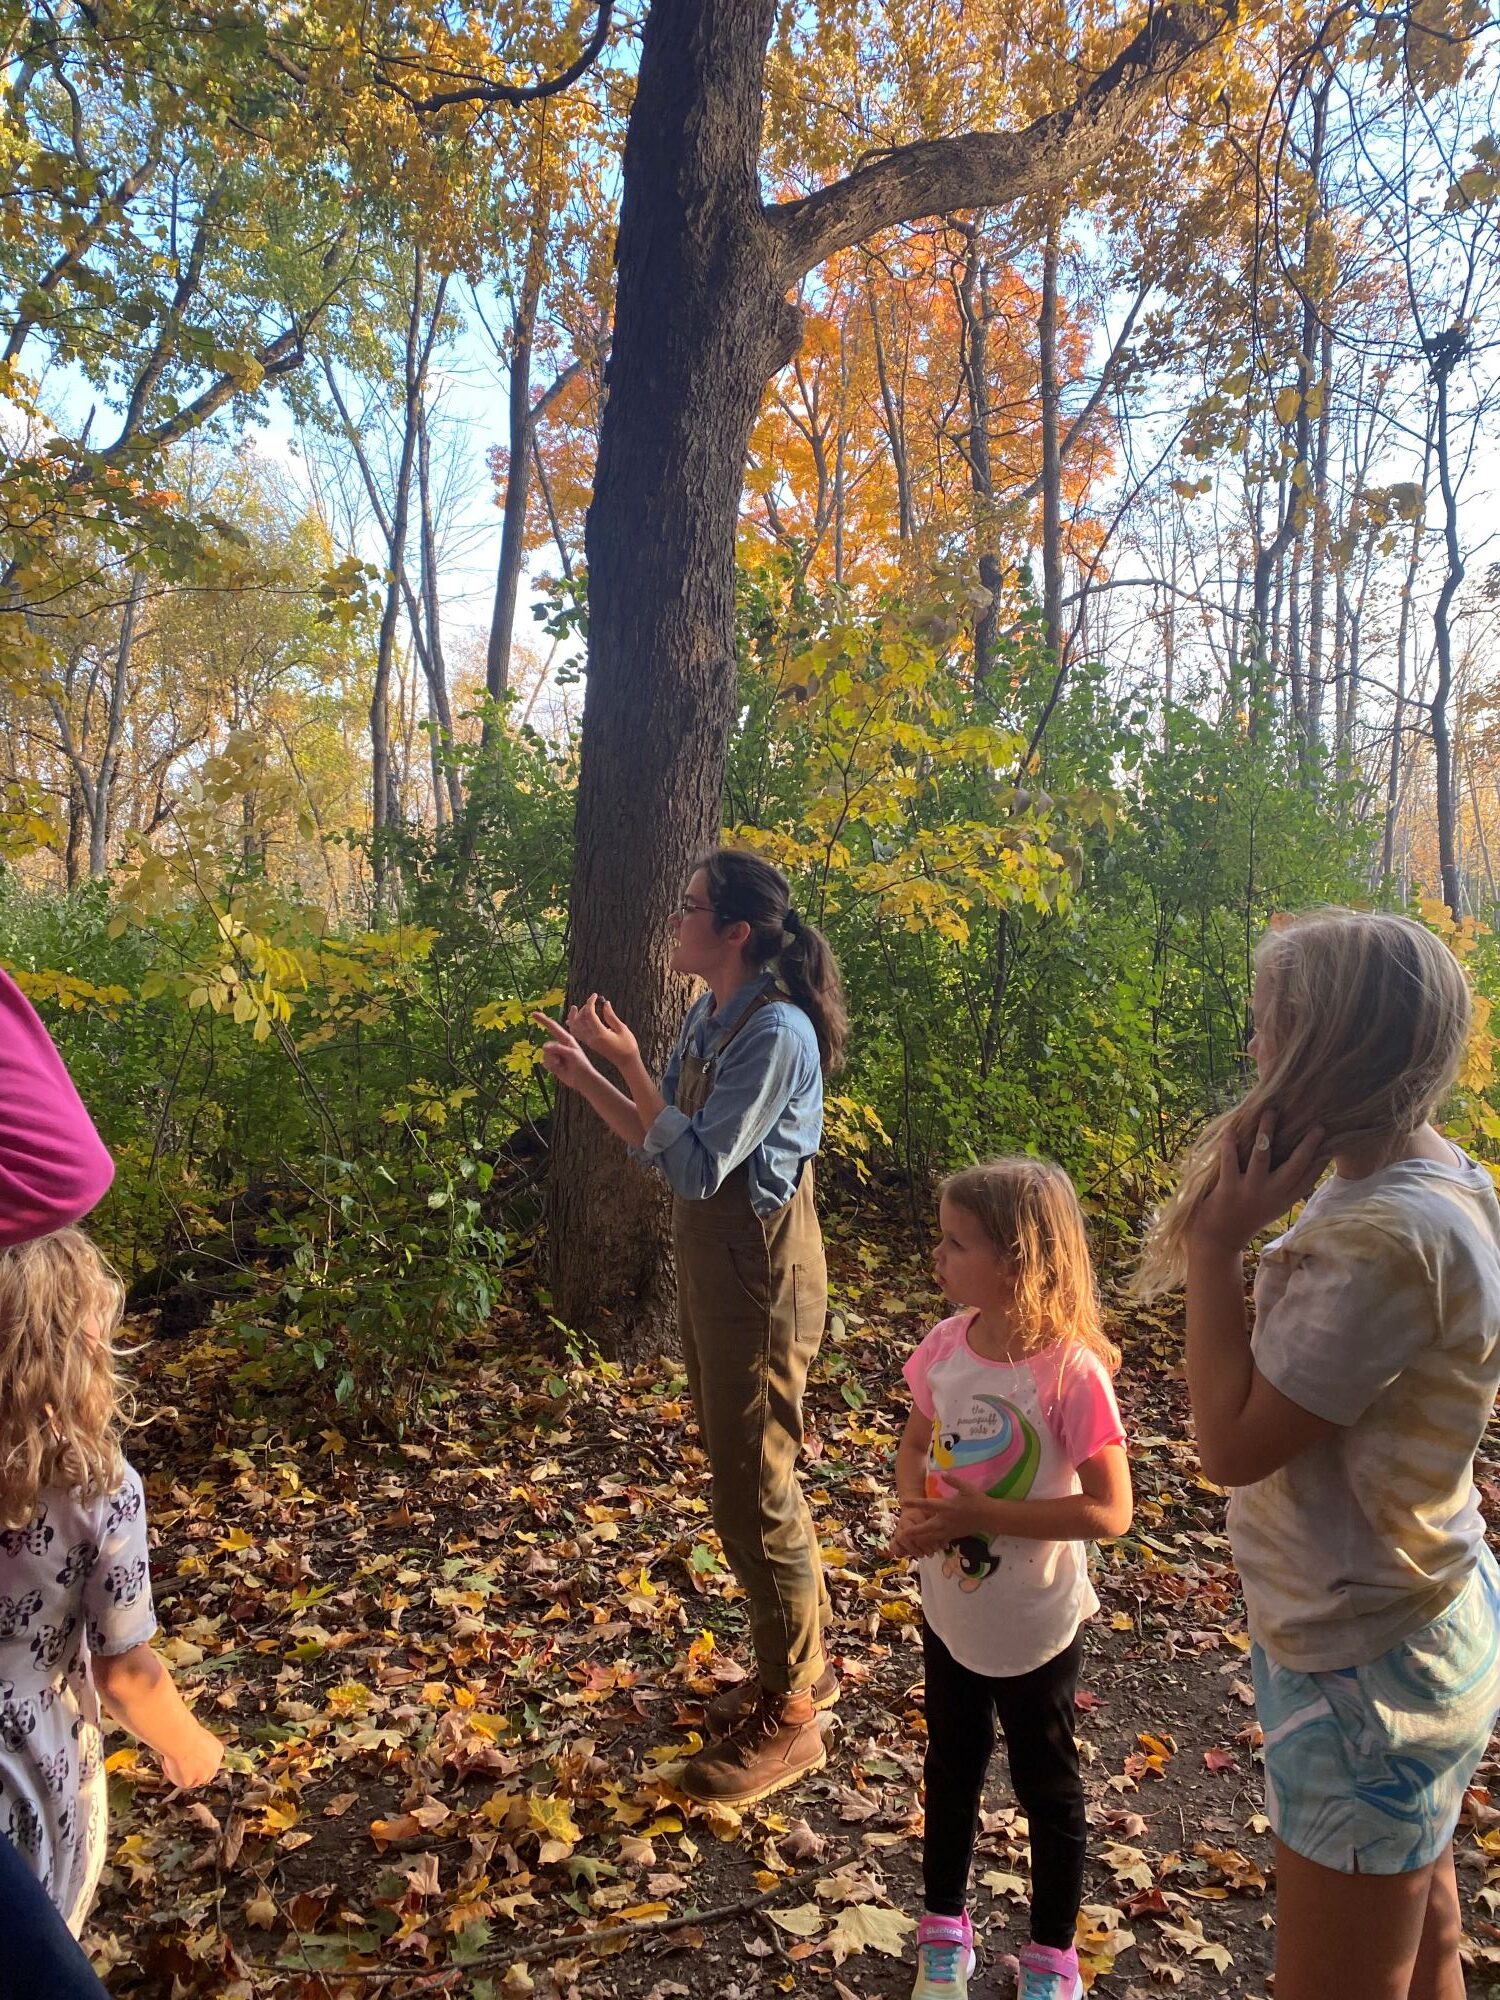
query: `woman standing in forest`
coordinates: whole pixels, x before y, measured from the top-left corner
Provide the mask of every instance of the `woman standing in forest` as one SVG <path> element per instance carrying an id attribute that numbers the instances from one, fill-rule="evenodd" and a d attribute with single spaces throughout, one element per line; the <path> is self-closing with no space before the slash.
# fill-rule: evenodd
<path id="1" fill-rule="evenodd" d="M 756 1671 L 708 1707 L 711 1742 L 686 1765 L 682 1787 L 701 1802 L 742 1805 L 764 1797 L 823 1765 L 825 1754 L 815 1712 L 838 1700 L 838 1685 L 823 1648 L 829 1609 L 816 1532 L 796 1475 L 807 1371 L 821 1341 L 826 1313 L 826 1264 L 814 1203 L 813 1161 L 823 1134 L 823 1077 L 840 1059 L 847 1021 L 838 969 L 824 937 L 796 913 L 782 873 L 753 853 L 718 848 L 694 872 L 673 922 L 672 970 L 703 980 L 708 990 L 692 1005 L 659 1086 L 642 1061 L 635 1035 L 597 994 L 569 1012 L 565 1026 L 539 1016 L 550 1037 L 542 1058 L 559 1083 L 579 1092 L 639 1158 L 659 1168 L 671 1187 L 680 1333 L 687 1376 L 713 1477 L 714 1520 L 730 1566 L 747 1594 Z M 609 1060 L 626 1086 L 619 1090 L 593 1065 L 592 1054 Z"/>

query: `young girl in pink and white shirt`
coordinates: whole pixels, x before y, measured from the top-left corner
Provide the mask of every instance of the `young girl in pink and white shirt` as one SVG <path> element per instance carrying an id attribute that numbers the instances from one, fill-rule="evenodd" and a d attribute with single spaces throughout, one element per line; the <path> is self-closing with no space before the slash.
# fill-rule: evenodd
<path id="1" fill-rule="evenodd" d="M 1083 1219 L 1073 1187 L 1059 1167 L 1027 1157 L 985 1163 L 950 1177 L 942 1189 L 935 1271 L 949 1299 L 964 1309 L 934 1326 L 905 1366 L 914 1405 L 897 1453 L 898 1553 L 920 1558 L 928 1745 L 925 1764 L 924 1915 L 918 1929 L 918 1972 L 912 2000 L 964 2000 L 974 1959 L 967 1887 L 984 1779 L 1000 1721 L 1017 1798 L 1029 1821 L 1032 1856 L 1031 1940 L 1020 1955 L 1019 2000 L 1077 2000 L 1082 1992 L 1074 1940 L 1086 1855 L 1086 1815 L 1073 1726 L 1083 1621 L 1099 1608 L 1088 1574 L 1086 1543 L 1125 1532 L 1133 1515 L 1130 1476 L 1111 1378 L 1119 1356 L 1104 1334 Z"/>

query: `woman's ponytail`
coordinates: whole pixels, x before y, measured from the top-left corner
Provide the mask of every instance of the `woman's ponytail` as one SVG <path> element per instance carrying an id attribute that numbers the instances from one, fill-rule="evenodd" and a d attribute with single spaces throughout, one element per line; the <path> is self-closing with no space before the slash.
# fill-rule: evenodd
<path id="1" fill-rule="evenodd" d="M 781 872 L 761 857 L 745 850 L 720 848 L 701 861 L 717 926 L 744 921 L 751 932 L 744 951 L 749 962 L 759 969 L 777 960 L 781 979 L 791 997 L 812 1022 L 825 1075 L 840 1066 L 849 1024 L 840 974 L 832 950 L 822 933 L 804 920 L 791 904 L 789 885 Z"/>
<path id="2" fill-rule="evenodd" d="M 796 923 L 786 922 L 780 956 L 780 974 L 792 998 L 810 1016 L 817 1038 L 822 1068 L 827 1075 L 841 1065 L 848 1024 L 841 978 L 832 950 L 821 931 L 801 920 L 793 909 L 788 914 Z"/>

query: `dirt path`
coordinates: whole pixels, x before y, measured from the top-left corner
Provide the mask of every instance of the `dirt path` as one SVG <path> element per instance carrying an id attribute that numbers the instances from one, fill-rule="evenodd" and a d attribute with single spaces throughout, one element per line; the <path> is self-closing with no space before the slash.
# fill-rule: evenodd
<path id="1" fill-rule="evenodd" d="M 727 1676 L 741 1621 L 707 1523 L 706 1473 L 672 1369 L 563 1371 L 515 1359 L 535 1338 L 520 1321 L 456 1364 L 450 1400 L 430 1434 L 380 1452 L 354 1448 L 331 1426 L 306 1437 L 267 1419 L 264 1391 L 225 1380 L 238 1356 L 156 1344 L 142 1360 L 142 1410 L 159 1412 L 132 1452 L 149 1481 L 165 1642 L 209 1719 L 235 1741 L 232 1778 L 196 1801 L 168 1798 L 149 1758 L 121 1745 L 112 1763 L 112 1859 L 92 1938 L 121 2000 L 203 1995 L 288 2000 L 561 1994 L 634 2000 L 910 1993 L 910 1917 L 919 1907 L 920 1656 L 912 1578 L 884 1553 L 899 1363 L 936 1309 L 922 1281 L 860 1244 L 836 1254 L 842 1307 L 818 1368 L 809 1482 L 831 1569 L 846 1696 L 828 1721 L 829 1765 L 815 1779 L 744 1816 L 707 1820 L 672 1790 L 673 1762 L 694 1748 L 702 1700 Z M 1093 1825 L 1086 1948 L 1095 1995 L 1267 1996 L 1273 1934 L 1242 1611 L 1222 1534 L 1222 1498 L 1199 1479 L 1186 1434 L 1171 1320 L 1134 1317 L 1120 1389 L 1132 1436 L 1139 1505 L 1135 1534 L 1105 1551 L 1079 1714 Z M 975 1911 L 989 1955 L 975 1994 L 994 2000 L 1011 1990 L 1002 1956 L 1023 1938 L 1026 1845 L 997 1759 L 976 1869 Z M 1477 1791 L 1460 1847 L 1477 1995 L 1500 1990 L 1500 1816 Z M 635 1934 L 605 1957 L 559 1941 L 571 1927 L 650 1923 L 731 1907 L 732 1918 Z"/>

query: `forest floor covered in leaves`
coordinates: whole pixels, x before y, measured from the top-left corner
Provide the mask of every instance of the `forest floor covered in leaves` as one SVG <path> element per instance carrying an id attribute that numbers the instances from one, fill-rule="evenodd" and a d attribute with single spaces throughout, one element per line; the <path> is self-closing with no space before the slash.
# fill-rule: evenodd
<path id="1" fill-rule="evenodd" d="M 622 1371 L 535 1361 L 536 1325 L 499 1320 L 490 1347 L 455 1358 L 448 1400 L 423 1432 L 380 1449 L 280 1419 L 273 1399 L 230 1382 L 240 1355 L 210 1340 L 149 1342 L 134 1365 L 143 1419 L 130 1452 L 148 1482 L 162 1645 L 203 1716 L 232 1743 L 228 1775 L 195 1798 L 171 1794 L 149 1753 L 112 1740 L 110 1864 L 89 1941 L 113 1995 L 130 2000 L 221 1994 L 231 2000 L 408 2000 L 408 1995 L 708 1997 L 907 1995 L 920 1883 L 921 1669 L 914 1574 L 888 1556 L 892 1451 L 905 1415 L 899 1364 L 939 1310 L 919 1249 L 833 1236 L 835 1315 L 814 1377 L 807 1479 L 830 1568 L 844 1697 L 829 1717 L 826 1770 L 741 1817 L 689 1807 L 672 1778 L 699 1740 L 703 1700 L 733 1676 L 743 1620 L 709 1525 L 706 1466 L 671 1362 Z M 1223 1497 L 1200 1477 L 1188 1438 L 1177 1321 L 1135 1311 L 1115 1319 L 1138 1500 L 1132 1535 L 1099 1551 L 1099 1596 L 1078 1705 L 1093 1832 L 1082 1951 L 1094 1995 L 1268 1996 L 1273 1924 L 1243 1610 L 1223 1533 Z M 975 1912 L 987 1955 L 974 1994 L 1000 2000 L 1014 1990 L 1005 1958 L 1024 1938 L 1026 1839 L 997 1756 L 975 1873 Z M 1482 1767 L 1459 1835 L 1473 1993 L 1500 1992 L 1500 1764 Z M 1487 1460 L 1481 1478 L 1492 1519 L 1500 1515 L 1500 1470 Z"/>

